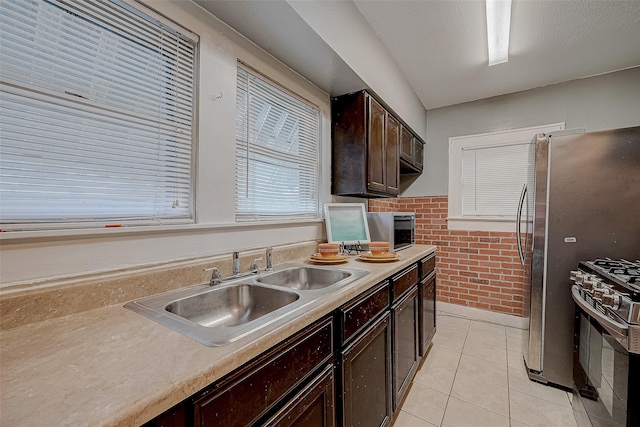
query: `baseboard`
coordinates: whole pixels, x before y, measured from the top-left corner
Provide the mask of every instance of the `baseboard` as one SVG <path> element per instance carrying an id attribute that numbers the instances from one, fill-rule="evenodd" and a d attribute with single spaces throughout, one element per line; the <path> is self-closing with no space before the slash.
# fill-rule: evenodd
<path id="1" fill-rule="evenodd" d="M 436 305 L 437 311 L 473 320 L 488 322 L 520 329 L 524 329 L 528 326 L 525 318 L 523 318 L 507 314 L 501 313 L 470 307 L 438 301 L 437 300 Z"/>

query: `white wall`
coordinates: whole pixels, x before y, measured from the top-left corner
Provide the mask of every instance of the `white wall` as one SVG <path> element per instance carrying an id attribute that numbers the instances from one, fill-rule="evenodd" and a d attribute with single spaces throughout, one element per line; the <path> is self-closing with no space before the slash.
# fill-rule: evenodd
<path id="1" fill-rule="evenodd" d="M 299 224 L 244 226 L 233 225 L 235 214 L 235 112 L 236 63 L 238 59 L 242 61 L 321 108 L 322 156 L 322 201 L 331 201 L 330 188 L 330 101 L 328 95 L 289 69 L 191 1 L 171 0 L 141 0 L 156 11 L 200 36 L 200 70 L 198 111 L 197 218 L 199 224 L 152 231 L 148 228 L 126 229 L 102 229 L 89 233 L 76 231 L 67 233 L 38 232 L 4 233 L 0 234 L 0 282 L 2 286 L 54 277 L 75 275 L 247 249 L 324 238 L 324 222 L 318 221 Z"/>
<path id="2" fill-rule="evenodd" d="M 286 0 L 291 6 L 307 23 L 378 96 L 387 104 L 417 133 L 424 138 L 427 130 L 426 111 L 423 105 L 386 49 L 373 30 L 352 1 L 300 0 Z"/>
<path id="3" fill-rule="evenodd" d="M 456 136 L 471 135 L 566 121 L 566 128 L 584 128 L 587 132 L 640 125 L 640 67 L 636 68 L 544 87 L 521 92 L 427 111 L 427 136 L 426 140 L 424 172 L 418 179 L 403 188 L 402 196 L 414 197 L 421 196 L 446 195 L 448 190 L 448 138 Z"/>

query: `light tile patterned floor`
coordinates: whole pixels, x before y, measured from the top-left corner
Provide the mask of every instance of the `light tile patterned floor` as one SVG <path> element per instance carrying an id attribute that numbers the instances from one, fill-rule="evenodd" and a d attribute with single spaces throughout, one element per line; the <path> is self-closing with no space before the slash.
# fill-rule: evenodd
<path id="1" fill-rule="evenodd" d="M 445 313 L 438 313 L 437 333 L 434 338 L 432 348 L 416 377 L 393 427 L 521 427 L 525 426 L 564 427 L 577 427 L 570 404 L 571 395 L 567 392 L 530 381 L 525 371 L 521 350 L 521 330 L 494 324 L 466 319 Z"/>

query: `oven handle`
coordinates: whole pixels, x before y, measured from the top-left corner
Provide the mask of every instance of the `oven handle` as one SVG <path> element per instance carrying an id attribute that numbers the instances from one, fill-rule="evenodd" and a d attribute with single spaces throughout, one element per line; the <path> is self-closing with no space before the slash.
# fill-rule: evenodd
<path id="1" fill-rule="evenodd" d="M 592 317 L 596 319 L 601 326 L 615 338 L 620 339 L 626 339 L 628 335 L 628 326 L 615 321 L 599 312 L 585 301 L 580 295 L 578 285 L 572 285 L 572 296 L 574 300 L 579 307 Z"/>

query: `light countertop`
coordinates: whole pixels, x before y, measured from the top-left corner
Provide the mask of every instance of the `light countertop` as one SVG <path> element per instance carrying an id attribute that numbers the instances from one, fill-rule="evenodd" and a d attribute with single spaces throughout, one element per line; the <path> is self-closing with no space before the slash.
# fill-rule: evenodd
<path id="1" fill-rule="evenodd" d="M 146 422 L 205 387 L 394 273 L 435 251 L 436 246 L 416 245 L 400 252 L 400 261 L 391 263 L 366 263 L 351 257 L 349 261 L 336 267 L 370 271 L 369 275 L 311 304 L 303 314 L 269 333 L 259 331 L 223 347 L 207 347 L 128 309 L 119 304 L 14 328 L 0 332 L 0 392 L 2 399 L 0 422 L 1 426 L 138 425 Z"/>

